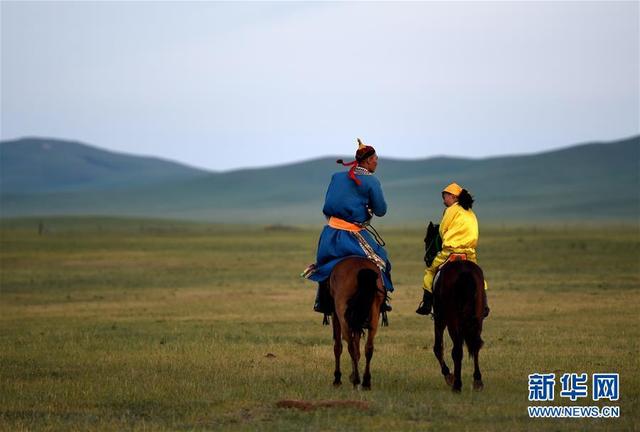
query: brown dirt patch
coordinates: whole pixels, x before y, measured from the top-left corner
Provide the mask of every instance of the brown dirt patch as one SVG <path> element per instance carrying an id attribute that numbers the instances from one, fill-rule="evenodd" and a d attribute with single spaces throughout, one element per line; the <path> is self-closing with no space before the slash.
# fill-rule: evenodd
<path id="1" fill-rule="evenodd" d="M 369 402 L 352 400 L 324 400 L 316 401 L 294 400 L 281 400 L 276 403 L 277 408 L 296 408 L 305 411 L 309 411 L 320 408 L 354 408 L 362 410 L 366 410 L 369 409 Z"/>

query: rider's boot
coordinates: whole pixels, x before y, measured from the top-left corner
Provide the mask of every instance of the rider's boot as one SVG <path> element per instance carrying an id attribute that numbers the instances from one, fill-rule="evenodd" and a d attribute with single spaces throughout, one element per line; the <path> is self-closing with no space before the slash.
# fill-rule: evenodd
<path id="1" fill-rule="evenodd" d="M 316 313 L 317 312 L 323 313 L 322 302 L 322 284 L 319 284 L 318 287 L 314 304 L 313 309 Z"/>
<path id="2" fill-rule="evenodd" d="M 315 312 L 324 313 L 322 314 L 327 314 L 332 313 L 328 304 L 328 299 L 329 293 L 327 292 L 328 288 L 328 284 L 324 281 L 318 284 L 318 288 L 313 308 Z"/>
<path id="3" fill-rule="evenodd" d="M 432 293 L 424 289 L 423 290 L 423 298 L 421 303 L 416 311 L 417 314 L 424 315 L 429 315 L 431 312 L 433 300 L 433 296 Z"/>

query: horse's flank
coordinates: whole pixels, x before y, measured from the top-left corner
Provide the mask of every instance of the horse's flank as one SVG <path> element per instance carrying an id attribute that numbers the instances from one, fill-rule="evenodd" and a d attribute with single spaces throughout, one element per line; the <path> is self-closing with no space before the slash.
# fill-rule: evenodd
<path id="1" fill-rule="evenodd" d="M 330 284 L 330 291 L 333 298 L 337 313 L 343 315 L 351 331 L 363 333 L 364 329 L 371 329 L 372 315 L 377 316 L 384 298 L 384 289 L 380 272 L 377 266 L 367 258 L 353 257 L 344 260 L 337 264 L 331 275 Z"/>

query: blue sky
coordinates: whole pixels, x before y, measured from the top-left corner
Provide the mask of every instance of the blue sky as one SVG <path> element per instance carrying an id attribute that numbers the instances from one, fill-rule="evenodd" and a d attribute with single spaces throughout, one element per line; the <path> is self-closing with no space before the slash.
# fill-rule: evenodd
<path id="1" fill-rule="evenodd" d="M 472 157 L 537 152 L 583 142 L 621 138 L 640 133 L 640 15 L 638 2 L 256 2 L 2 2 L 1 139 L 35 136 L 74 139 L 115 151 L 158 156 L 213 170 L 280 164 L 328 155 L 353 153 L 357 136 L 376 147 L 381 157 L 417 158 L 441 155 Z"/>

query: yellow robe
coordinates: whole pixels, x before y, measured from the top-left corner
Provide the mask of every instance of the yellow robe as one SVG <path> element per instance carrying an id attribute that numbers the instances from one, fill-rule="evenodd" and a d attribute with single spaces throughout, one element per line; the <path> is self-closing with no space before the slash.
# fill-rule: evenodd
<path id="1" fill-rule="evenodd" d="M 467 255 L 467 259 L 477 264 L 476 248 L 478 241 L 479 232 L 477 219 L 474 212 L 470 209 L 466 210 L 456 202 L 444 211 L 444 215 L 440 224 L 440 235 L 442 239 L 443 249 L 437 255 L 431 265 L 425 271 L 423 282 L 423 286 L 425 290 L 432 292 L 432 288 L 433 280 L 438 269 L 448 258 L 453 253 L 463 253 Z M 488 287 L 485 281 L 485 289 Z"/>

